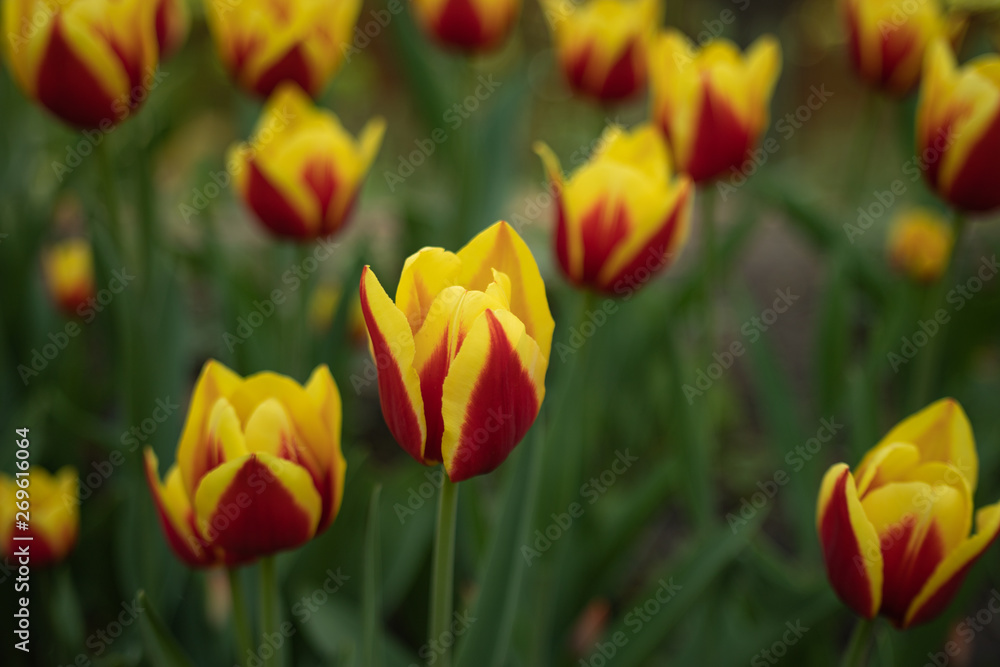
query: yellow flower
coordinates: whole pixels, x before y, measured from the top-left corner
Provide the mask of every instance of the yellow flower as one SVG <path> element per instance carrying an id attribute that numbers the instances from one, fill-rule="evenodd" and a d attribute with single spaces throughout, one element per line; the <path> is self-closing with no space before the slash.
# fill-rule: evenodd
<path id="1" fill-rule="evenodd" d="M 938 280 L 948 267 L 954 240 L 953 232 L 948 222 L 935 212 L 925 209 L 913 209 L 895 217 L 889 231 L 887 250 L 890 261 L 892 265 L 915 281 L 929 283 Z"/>
<path id="2" fill-rule="evenodd" d="M 85 305 L 95 295 L 95 283 L 92 250 L 88 241 L 81 238 L 74 238 L 56 244 L 44 253 L 42 259 L 43 274 L 50 298 L 66 315 L 73 316 L 77 315 L 80 308 Z"/>
<path id="3" fill-rule="evenodd" d="M 425 31 L 443 45 L 470 52 L 481 52 L 496 48 L 505 41 L 520 13 L 522 0 L 411 0 L 411 6 L 418 22 Z"/>
<path id="4" fill-rule="evenodd" d="M 30 566 L 41 567 L 62 561 L 75 545 L 79 530 L 78 478 L 76 470 L 68 465 L 52 475 L 41 467 L 33 465 L 28 470 L 28 477 L 11 477 L 0 472 L 0 547 L 4 556 L 12 563 L 18 563 L 15 554 L 20 547 L 28 545 Z M 28 526 L 27 530 L 18 527 L 17 522 L 23 520 Z M 32 537 L 30 541 L 13 539 L 17 537 Z M 27 507 L 23 515 L 18 515 L 22 507 Z"/>

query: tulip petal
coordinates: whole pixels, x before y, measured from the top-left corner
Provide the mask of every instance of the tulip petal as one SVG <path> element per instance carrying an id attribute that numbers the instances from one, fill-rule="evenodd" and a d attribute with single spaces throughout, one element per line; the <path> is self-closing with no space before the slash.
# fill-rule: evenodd
<path id="1" fill-rule="evenodd" d="M 321 500 L 308 471 L 303 467 L 264 452 L 257 452 L 220 465 L 203 478 L 195 496 L 194 505 L 200 534 L 207 536 L 214 546 L 223 548 L 231 558 L 240 560 L 267 555 L 301 545 L 314 536 L 321 514 Z"/>
<path id="2" fill-rule="evenodd" d="M 904 629 L 922 623 L 936 616 L 947 606 L 960 586 L 967 572 L 976 561 L 992 544 L 1000 533 L 1000 503 L 981 508 L 976 515 L 976 533 L 964 541 L 955 549 L 949 553 L 926 582 L 907 610 L 902 625 Z"/>
<path id="3" fill-rule="evenodd" d="M 434 300 L 441 291 L 456 284 L 456 279 L 461 268 L 461 260 L 453 253 L 437 247 L 426 247 L 408 257 L 404 264 L 397 288 L 395 298 L 396 307 L 404 313 L 414 335 L 419 331 Z"/>
<path id="4" fill-rule="evenodd" d="M 500 221 L 480 233 L 457 253 L 462 263 L 460 272 L 456 282 L 471 290 L 485 291 L 494 280 L 493 269 L 503 272 L 511 278 L 512 288 L 510 300 L 510 310 L 524 325 L 528 334 L 538 345 L 545 359 L 549 358 L 554 325 L 547 301 L 544 284 L 536 262 L 527 245 L 508 223 Z"/>
<path id="5" fill-rule="evenodd" d="M 859 614 L 872 619 L 878 612 L 882 602 L 883 561 L 878 534 L 866 515 L 859 500 L 854 478 L 846 464 L 841 463 L 833 466 L 828 470 L 822 482 L 817 512 L 817 526 L 829 579 L 835 591 L 844 602 Z"/>
<path id="6" fill-rule="evenodd" d="M 451 480 L 456 482 L 490 472 L 502 463 L 524 436 L 536 417 L 545 394 L 544 381 L 547 362 L 538 345 L 526 332 L 525 325 L 509 312 L 502 310 L 486 310 L 474 323 L 452 363 L 443 386 L 442 408 L 444 427 L 441 449 L 445 467 Z"/>
<path id="7" fill-rule="evenodd" d="M 166 483 L 161 484 L 158 474 L 158 460 L 151 447 L 146 446 L 144 453 L 145 476 L 153 498 L 161 527 L 172 550 L 181 561 L 192 567 L 202 567 L 215 564 L 216 559 L 212 551 L 197 533 L 193 509 L 184 488 L 179 467 L 175 465 L 167 472 Z"/>
<path id="8" fill-rule="evenodd" d="M 871 490 L 893 481 L 897 481 L 903 473 L 917 466 L 920 462 L 920 452 L 915 445 L 902 442 L 889 443 L 876 451 L 872 449 L 871 456 L 866 456 L 865 461 L 857 469 L 856 477 L 859 497 L 863 497 Z"/>
<path id="9" fill-rule="evenodd" d="M 370 268 L 366 266 L 363 271 L 360 286 L 361 305 L 370 339 L 372 356 L 377 368 L 380 402 L 384 418 L 396 441 L 418 462 L 424 463 L 423 450 L 427 432 L 419 376 L 413 365 L 416 350 L 412 331 L 404 313 L 392 302 Z"/>
<path id="10" fill-rule="evenodd" d="M 325 438 L 321 441 L 314 442 L 306 440 L 304 444 L 309 447 L 321 466 L 327 469 L 336 458 L 343 466 L 343 459 L 341 450 L 342 402 L 338 386 L 334 380 L 327 365 L 323 364 L 315 369 L 305 385 L 305 392 L 310 397 L 322 424 L 325 428 Z"/>

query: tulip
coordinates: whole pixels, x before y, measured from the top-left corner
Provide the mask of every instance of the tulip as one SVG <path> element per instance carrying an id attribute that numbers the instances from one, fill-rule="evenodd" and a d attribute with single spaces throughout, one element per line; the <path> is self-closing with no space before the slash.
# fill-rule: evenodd
<path id="1" fill-rule="evenodd" d="M 426 33 L 445 46 L 469 52 L 485 52 L 495 49 L 503 43 L 511 31 L 521 11 L 521 0 L 411 0 L 411 6 L 417 20 Z"/>
<path id="2" fill-rule="evenodd" d="M 363 270 L 360 287 L 361 302 L 377 370 L 382 413 L 396 441 L 417 461 L 429 466 L 442 462 L 452 483 L 492 471 L 504 461 L 533 423 L 545 394 L 544 382 L 554 327 L 540 273 L 528 247 L 507 222 L 499 222 L 482 232 L 456 254 L 439 248 L 425 248 L 406 259 L 393 303 L 369 266 Z"/>
<path id="3" fill-rule="evenodd" d="M 95 294 L 95 281 L 92 251 L 88 242 L 80 238 L 73 238 L 57 244 L 44 253 L 42 260 L 43 274 L 50 298 L 67 316 L 75 316 L 78 312 Z"/>
<path id="4" fill-rule="evenodd" d="M 1000 207 L 1000 164 L 996 160 L 1000 147 L 1000 56 L 993 54 L 978 57 L 962 67 L 957 67 L 955 58 L 947 44 L 940 40 L 929 47 L 917 112 L 916 133 L 918 153 L 925 168 L 925 176 L 933 189 L 950 204 L 965 211 L 984 212 Z"/>
<path id="5" fill-rule="evenodd" d="M 315 98 L 340 68 L 360 11 L 361 0 L 290 0 L 279 2 L 271 0 L 205 0 L 207 21 L 221 61 L 240 86 L 250 92 L 266 99 L 284 81 L 294 82 Z"/>
<path id="6" fill-rule="evenodd" d="M 195 387 L 174 464 L 160 482 L 157 458 L 149 446 L 145 451 L 146 476 L 167 541 L 180 560 L 193 567 L 243 563 L 301 545 L 326 529 L 336 516 L 341 503 L 346 465 L 340 448 L 341 402 L 338 389 L 326 365 L 318 367 L 304 386 L 284 376 L 264 371 L 244 379 L 213 359 L 205 365 Z"/>
<path id="7" fill-rule="evenodd" d="M 28 476 L 13 478 L 0 472 L 0 553 L 12 563 L 16 561 L 15 553 L 22 547 L 28 546 L 31 567 L 42 567 L 62 561 L 75 546 L 79 529 L 78 474 L 72 466 L 66 466 L 53 475 L 37 465 L 32 465 L 28 470 Z M 18 504 L 26 501 L 28 509 L 21 514 Z M 19 527 L 18 522 L 23 520 L 29 528 Z M 30 537 L 32 540 L 18 540 L 17 537 Z"/>
<path id="8" fill-rule="evenodd" d="M 954 241 L 954 235 L 948 222 L 935 212 L 925 209 L 914 209 L 898 216 L 893 220 L 889 233 L 887 248 L 890 263 L 898 270 L 917 282 L 932 283 L 941 277 L 948 267 Z"/>
<path id="9" fill-rule="evenodd" d="M 190 26 L 190 10 L 186 0 L 159 0 L 156 8 L 155 19 L 155 26 L 160 58 L 164 58 L 176 52 L 186 39 Z"/>
<path id="10" fill-rule="evenodd" d="M 898 0 L 842 0 L 841 6 L 848 34 L 850 60 L 857 73 L 864 81 L 895 96 L 901 96 L 910 92 L 919 80 L 926 49 L 933 39 L 947 35 L 947 24 L 936 0 L 907 0 L 902 3 Z"/>
<path id="11" fill-rule="evenodd" d="M 781 66 L 781 51 L 777 40 L 770 36 L 760 37 L 743 55 L 729 40 L 715 39 L 698 51 L 679 31 L 668 30 L 659 36 L 653 48 L 651 66 L 652 116 L 665 133 L 679 171 L 689 174 L 697 184 L 712 180 L 728 170 L 740 170 L 769 121 L 769 103 Z"/>
<path id="12" fill-rule="evenodd" d="M 642 91 L 646 84 L 648 55 L 660 17 L 660 0 L 591 0 L 568 11 L 559 10 L 563 0 L 544 0 L 543 4 L 552 32 L 561 67 L 572 88 L 580 94 L 604 101 L 612 101 L 626 99 Z"/>
<path id="13" fill-rule="evenodd" d="M 672 179 L 667 146 L 656 128 L 647 124 L 629 132 L 611 126 L 604 134 L 602 149 L 566 181 L 558 160 L 548 146 L 538 143 L 536 150 L 544 160 L 557 206 L 557 217 L 554 243 L 557 260 L 564 274 L 572 283 L 615 295 L 629 295 L 657 273 L 665 269 L 683 248 L 689 234 L 694 187 L 687 175 Z"/>
<path id="14" fill-rule="evenodd" d="M 817 526 L 829 579 L 838 596 L 859 615 L 869 619 L 881 613 L 901 629 L 928 621 L 943 611 L 959 588 L 966 572 L 1000 534 L 1000 503 L 981 508 L 976 514 L 976 532 L 970 536 L 973 516 L 973 499 L 978 477 L 978 459 L 971 427 L 961 406 L 952 399 L 942 399 L 896 425 L 864 458 L 854 473 L 842 462 L 830 468 L 822 481 L 817 512 Z"/>
<path id="15" fill-rule="evenodd" d="M 15 80 L 25 93 L 66 122 L 81 128 L 109 130 L 136 110 L 148 94 L 158 61 L 153 6 L 148 0 L 65 0 L 61 3 L 42 0 L 8 0 L 2 4 L 7 58 Z"/>
<path id="16" fill-rule="evenodd" d="M 242 198 L 264 226 L 276 235 L 306 241 L 328 236 L 340 230 L 346 222 L 362 183 L 380 147 L 385 127 L 381 117 L 369 121 L 357 141 L 349 135 L 332 112 L 315 107 L 310 99 L 294 84 L 285 84 L 270 98 L 250 142 L 237 145 L 231 150 L 229 164 Z"/>

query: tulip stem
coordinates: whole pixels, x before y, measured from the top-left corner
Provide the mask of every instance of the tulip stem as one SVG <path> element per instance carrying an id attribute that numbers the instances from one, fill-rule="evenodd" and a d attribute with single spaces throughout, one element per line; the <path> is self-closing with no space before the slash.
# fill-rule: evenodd
<path id="1" fill-rule="evenodd" d="M 848 648 L 844 655 L 841 663 L 841 667 L 861 667 L 866 664 L 868 651 L 874 626 L 873 620 L 863 618 L 858 620 L 853 631 Z"/>
<path id="2" fill-rule="evenodd" d="M 260 561 L 260 633 L 263 641 L 278 634 L 279 619 L 278 596 L 278 585 L 276 571 L 276 560 L 274 556 L 267 556 Z M 263 660 L 263 664 L 269 667 L 281 667 L 283 662 L 281 648 L 274 648 L 273 653 L 270 659 Z"/>
<path id="3" fill-rule="evenodd" d="M 437 533 L 434 549 L 430 617 L 431 615 L 430 641 L 432 646 L 444 646 L 442 639 L 449 631 L 453 607 L 454 558 L 458 489 L 458 485 L 449 480 L 447 472 L 443 472 L 444 476 L 439 499 Z M 451 667 L 451 649 L 443 649 L 437 663 L 443 667 Z"/>
<path id="4" fill-rule="evenodd" d="M 251 633 L 247 611 L 246 600 L 240 572 L 235 568 L 229 568 L 228 572 L 231 591 L 234 626 L 239 654 L 236 662 L 240 665 L 245 665 L 248 657 L 252 653 L 251 642 Z"/>

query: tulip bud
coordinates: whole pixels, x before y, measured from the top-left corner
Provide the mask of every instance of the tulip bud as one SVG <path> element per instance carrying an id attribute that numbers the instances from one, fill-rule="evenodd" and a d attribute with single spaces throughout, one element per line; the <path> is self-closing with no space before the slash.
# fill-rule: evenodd
<path id="1" fill-rule="evenodd" d="M 781 68 L 781 55 L 779 43 L 771 36 L 760 37 L 743 55 L 729 40 L 715 39 L 697 50 L 680 32 L 669 30 L 660 35 L 653 49 L 651 65 L 652 116 L 662 129 L 672 150 L 675 163 L 680 172 L 689 174 L 697 184 L 709 181 L 733 168 L 740 169 L 768 124 L 770 99 Z"/>
<path id="2" fill-rule="evenodd" d="M 37 465 L 31 465 L 26 476 L 13 478 L 0 472 L 0 554 L 12 563 L 17 561 L 15 554 L 21 547 L 29 546 L 29 567 L 43 567 L 63 561 L 75 545 L 79 530 L 79 483 L 76 469 L 70 466 L 63 467 L 54 475 Z M 26 497 L 30 510 L 23 512 L 18 508 Z M 15 539 L 28 537 L 31 541 Z"/>
<path id="3" fill-rule="evenodd" d="M 137 109 L 148 94 L 158 62 L 153 3 L 146 0 L 100 0 L 56 2 L 49 0 L 7 0 L 2 7 L 7 58 L 15 80 L 24 92 L 66 122 L 83 128 L 107 131 Z"/>
<path id="4" fill-rule="evenodd" d="M 427 34 L 444 46 L 470 52 L 485 52 L 495 49 L 505 41 L 520 13 L 522 0 L 411 0 L 411 7 L 418 22 Z"/>
<path id="5" fill-rule="evenodd" d="M 381 117 L 369 121 L 357 141 L 345 131 L 335 114 L 317 107 L 295 84 L 284 84 L 268 101 L 251 141 L 232 147 L 229 161 L 239 191 L 244 201 L 264 226 L 276 235 L 306 241 L 329 236 L 340 230 L 346 223 L 363 181 L 381 145 L 385 124 Z"/>
<path id="6" fill-rule="evenodd" d="M 931 620 L 947 607 L 971 566 L 1000 534 L 1000 503 L 981 508 L 975 516 L 976 531 L 971 535 L 975 493 L 978 476 L 978 458 L 971 427 L 961 406 L 952 399 L 942 399 L 898 424 L 864 458 L 853 474 L 843 462 L 830 467 L 822 482 L 817 511 L 817 527 L 830 583 L 842 601 L 866 619 L 882 613 L 901 629 Z"/>
<path id="7" fill-rule="evenodd" d="M 575 284 L 619 296 L 630 294 L 648 282 L 652 276 L 666 269 L 683 248 L 689 234 L 694 187 L 688 177 L 673 178 L 666 144 L 657 129 L 647 124 L 628 133 L 614 126 L 606 130 L 598 153 L 566 180 L 557 158 L 545 144 L 536 145 L 536 150 L 545 162 L 557 207 L 557 215 L 554 245 L 559 265 L 567 279 Z"/>
<path id="8" fill-rule="evenodd" d="M 894 218 L 889 231 L 887 250 L 889 260 L 893 267 L 913 280 L 922 283 L 932 283 L 939 279 L 947 269 L 954 241 L 954 235 L 948 222 L 934 212 L 926 209 L 913 209 Z"/>
<path id="9" fill-rule="evenodd" d="M 371 343 L 383 415 L 396 441 L 417 461 L 426 465 L 442 464 L 453 483 L 487 473 L 499 466 L 522 439 L 536 417 L 545 394 L 544 382 L 554 327 L 540 273 L 528 247 L 507 223 L 499 222 L 482 232 L 456 254 L 439 248 L 424 248 L 406 260 L 393 303 L 369 267 L 363 270 L 360 287 L 361 303 Z"/>
<path id="10" fill-rule="evenodd" d="M 75 238 L 58 243 L 45 252 L 42 259 L 42 264 L 44 279 L 49 295 L 54 304 L 68 316 L 76 316 L 79 308 L 87 303 L 95 294 L 95 281 L 92 251 L 89 242 L 81 238 Z"/>

